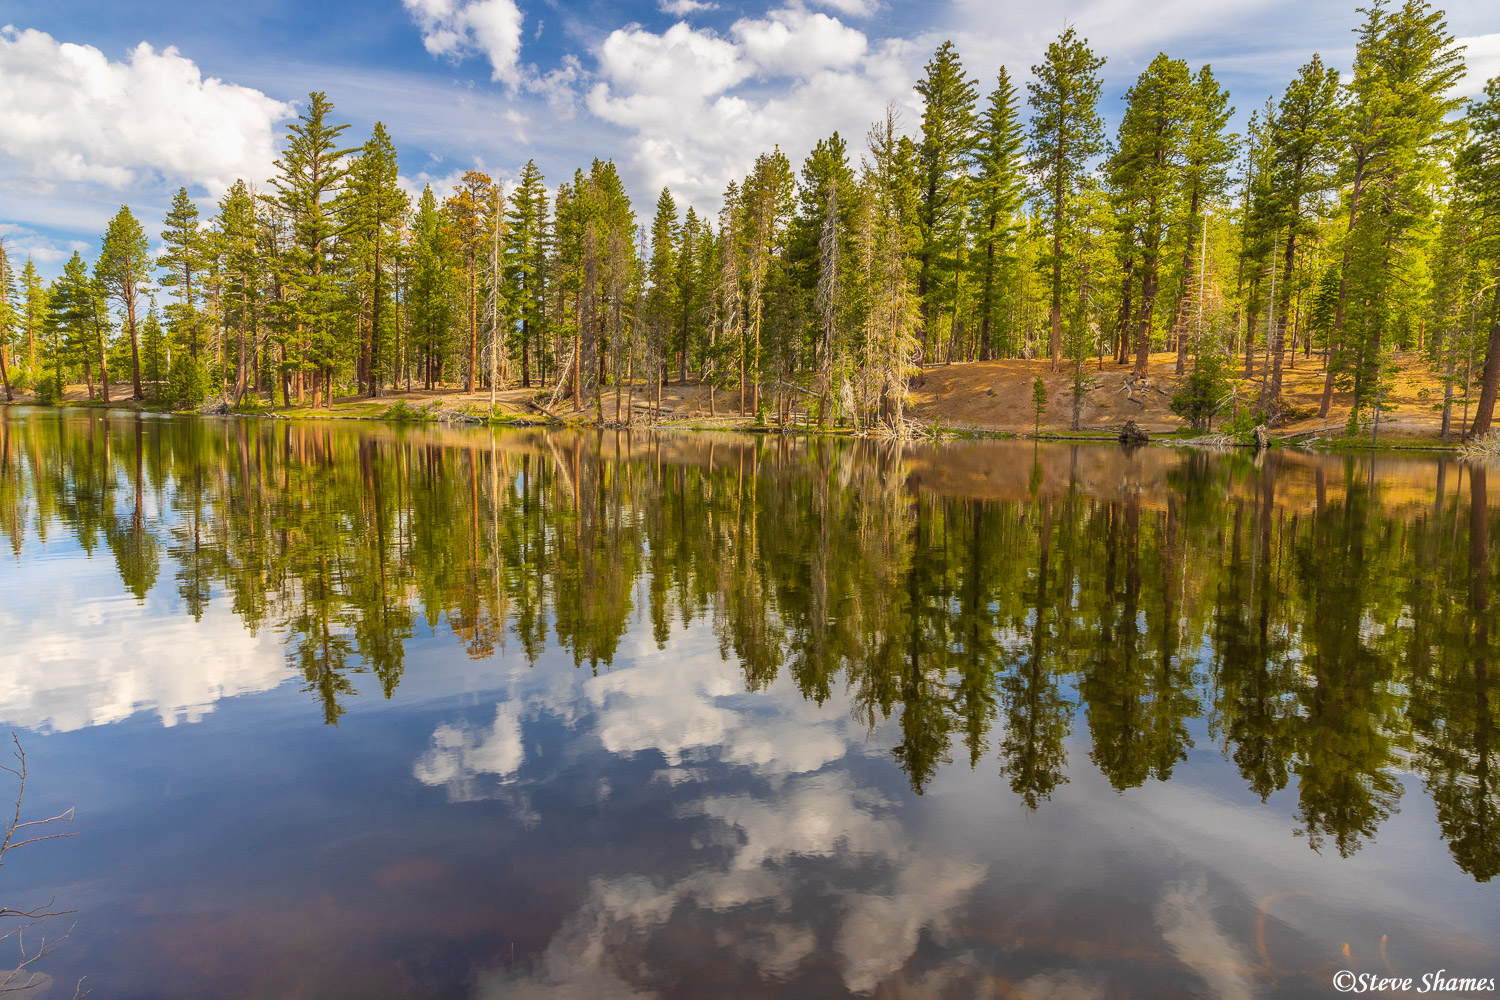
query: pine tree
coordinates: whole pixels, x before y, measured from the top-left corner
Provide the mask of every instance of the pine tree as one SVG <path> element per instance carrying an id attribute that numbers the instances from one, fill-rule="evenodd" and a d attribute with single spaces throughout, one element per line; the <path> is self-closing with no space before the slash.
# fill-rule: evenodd
<path id="1" fill-rule="evenodd" d="M 1469 137 L 1457 160 L 1457 174 L 1464 196 L 1471 201 L 1474 214 L 1480 220 L 1475 252 L 1488 262 L 1493 293 L 1489 303 L 1488 332 L 1480 395 L 1471 429 L 1472 436 L 1481 437 L 1490 432 L 1496 400 L 1500 392 L 1500 76 L 1487 81 L 1482 98 L 1470 105 L 1466 118 Z M 1475 308 L 1482 289 L 1470 297 L 1470 309 Z"/>
<path id="2" fill-rule="evenodd" d="M 1338 122 L 1338 71 L 1324 67 L 1316 53 L 1288 86 L 1267 126 L 1270 158 L 1268 181 L 1272 230 L 1282 232 L 1282 264 L 1273 339 L 1271 379 L 1266 406 L 1274 412 L 1279 406 L 1287 328 L 1291 317 L 1293 281 L 1299 238 L 1316 234 L 1316 215 L 1309 216 L 1309 201 L 1318 198 L 1334 184 L 1338 150 L 1334 138 Z"/>
<path id="3" fill-rule="evenodd" d="M 332 125 L 329 118 L 334 109 L 323 92 L 310 93 L 308 107 L 288 129 L 288 142 L 276 164 L 276 175 L 272 179 L 275 201 L 290 222 L 290 245 L 281 263 L 288 301 L 287 320 L 292 324 L 289 365 L 297 374 L 297 399 L 302 400 L 304 375 L 312 374 L 313 402 L 331 406 L 339 347 L 336 336 L 340 301 L 334 258 L 340 227 L 332 204 L 346 175 L 345 159 L 352 150 L 338 146 L 347 124 Z"/>
<path id="4" fill-rule="evenodd" d="M 494 186 L 491 178 L 481 171 L 467 170 L 454 193 L 443 204 L 455 245 L 464 262 L 467 285 L 468 351 L 465 392 L 474 392 L 478 363 L 478 288 L 481 257 L 486 239 L 484 220 L 488 210 L 487 199 Z"/>
<path id="5" fill-rule="evenodd" d="M 72 361 L 67 357 L 68 331 L 68 314 L 65 297 L 67 267 L 65 263 L 64 273 L 50 283 L 45 289 L 44 308 L 38 328 L 38 340 L 41 351 L 41 366 L 34 372 L 35 400 L 42 405 L 55 405 L 61 401 L 65 387 L 64 364 Z M 83 268 L 80 257 L 78 267 Z"/>
<path id="6" fill-rule="evenodd" d="M 836 132 L 817 143 L 803 164 L 798 185 L 797 208 L 788 228 L 785 251 L 789 278 L 804 302 L 803 310 L 811 319 L 803 324 L 803 333 L 811 338 L 805 349 L 817 373 L 821 420 L 831 405 L 830 397 L 836 383 L 849 378 L 850 336 L 859 325 L 854 300 L 858 287 L 858 257 L 853 246 L 860 207 L 858 185 L 848 157 L 846 141 Z"/>
<path id="7" fill-rule="evenodd" d="M 720 212 L 716 255 L 718 259 L 715 286 L 715 318 L 709 329 L 709 341 L 705 355 L 703 380 L 709 385 L 710 416 L 716 415 L 715 389 L 732 383 L 727 376 L 732 372 L 731 360 L 740 350 L 743 338 L 744 307 L 742 290 L 743 252 L 739 226 L 742 210 L 739 184 L 731 179 L 726 189 Z"/>
<path id="8" fill-rule="evenodd" d="M 594 206 L 592 239 L 587 242 L 586 253 L 593 255 L 593 289 L 590 297 L 596 312 L 595 331 L 596 370 L 592 381 L 597 419 L 602 420 L 602 387 L 606 379 L 619 390 L 628 373 L 637 326 L 634 305 L 638 298 L 636 291 L 640 279 L 636 249 L 634 212 L 614 162 L 595 159 L 589 177 L 590 196 Z M 621 422 L 622 392 L 616 391 L 614 422 Z M 656 380 L 656 394 L 659 403 L 660 377 Z"/>
<path id="9" fill-rule="evenodd" d="M 1378 0 L 1365 9 L 1366 20 L 1359 29 L 1353 77 L 1348 86 L 1345 176 L 1349 182 L 1348 224 L 1338 306 L 1333 326 L 1334 358 L 1326 379 L 1320 415 L 1327 417 L 1335 378 L 1342 377 L 1354 390 L 1356 412 L 1381 395 L 1379 380 L 1371 377 L 1383 370 L 1389 343 L 1383 336 L 1384 306 L 1366 299 L 1361 309 L 1365 322 L 1357 332 L 1346 329 L 1352 283 L 1357 280 L 1368 294 L 1387 295 L 1400 278 L 1393 270 L 1377 276 L 1355 273 L 1355 254 L 1363 254 L 1362 265 L 1398 266 L 1404 262 L 1404 242 L 1416 219 L 1430 214 L 1423 182 L 1432 165 L 1442 162 L 1441 148 L 1451 140 L 1454 123 L 1448 117 L 1463 103 L 1450 92 L 1463 73 L 1463 61 L 1441 13 L 1421 0 L 1409 0 L 1392 12 L 1385 0 Z M 1372 211 L 1379 214 L 1373 228 L 1360 230 L 1362 216 Z"/>
<path id="10" fill-rule="evenodd" d="M 17 316 L 15 306 L 16 290 L 14 273 L 9 254 L 5 246 L 4 238 L 0 235 L 0 384 L 3 388 L 6 401 L 12 401 L 14 397 L 12 392 L 10 355 L 11 343 L 17 323 Z"/>
<path id="11" fill-rule="evenodd" d="M 1126 94 L 1127 108 L 1119 129 L 1118 147 L 1109 163 L 1110 180 L 1120 201 L 1129 207 L 1127 258 L 1136 261 L 1141 293 L 1136 316 L 1129 318 L 1135 329 L 1135 377 L 1146 375 L 1156 302 L 1160 284 L 1161 260 L 1173 198 L 1180 183 L 1188 128 L 1187 110 L 1192 106 L 1189 72 L 1185 63 L 1159 53 Z"/>
<path id="12" fill-rule="evenodd" d="M 454 296 L 455 252 L 436 199 L 429 184 L 419 198 L 413 222 L 412 259 L 409 296 L 410 328 L 421 358 L 424 387 L 431 391 L 442 378 L 443 364 L 448 355 L 454 316 Z"/>
<path id="13" fill-rule="evenodd" d="M 103 238 L 102 250 L 95 269 L 96 275 L 107 287 L 109 296 L 116 301 L 124 311 L 131 348 L 133 399 L 142 400 L 137 323 L 137 308 L 143 289 L 156 265 L 151 257 L 143 229 L 127 207 L 122 206 L 112 220 Z M 110 401 L 106 377 L 103 384 L 103 401 Z"/>
<path id="14" fill-rule="evenodd" d="M 247 389 L 250 370 L 248 360 L 260 296 L 260 259 L 257 235 L 258 223 L 255 201 L 247 184 L 242 180 L 235 183 L 220 201 L 213 231 L 209 240 L 222 280 L 220 316 L 226 332 L 233 329 L 238 348 L 234 384 L 230 399 L 231 405 L 238 405 Z"/>
<path id="15" fill-rule="evenodd" d="M 844 256 L 843 252 L 844 232 L 840 222 L 840 206 L 839 187 L 835 184 L 827 187 L 824 216 L 818 243 L 818 277 L 814 302 L 822 335 L 821 351 L 822 369 L 820 381 L 819 424 L 820 429 L 826 419 L 834 367 L 833 358 L 839 331 L 839 316 L 843 286 L 840 280 Z"/>
<path id="16" fill-rule="evenodd" d="M 563 359 L 556 370 L 556 383 L 551 401 L 554 406 L 566 396 L 571 396 L 575 410 L 582 410 L 582 380 L 585 303 L 585 242 L 590 233 L 590 204 L 587 195 L 588 180 L 581 170 L 577 169 L 571 184 L 561 184 L 555 198 L 554 249 L 549 286 L 557 294 L 555 327 L 559 341 L 559 358 Z"/>
<path id="17" fill-rule="evenodd" d="M 916 250 L 920 245 L 918 150 L 909 139 L 900 135 L 900 120 L 894 108 L 889 106 L 884 119 L 873 125 L 867 138 L 871 156 L 865 163 L 863 180 L 870 193 L 869 222 L 860 232 L 860 252 L 869 276 L 869 300 L 864 341 L 866 363 L 861 370 L 865 408 L 896 437 L 906 435 L 904 409 L 913 363 L 919 349 L 920 301 L 917 293 Z"/>
<path id="18" fill-rule="evenodd" d="M 22 301 L 20 322 L 23 328 L 26 347 L 27 371 L 34 382 L 38 375 L 36 355 L 36 345 L 48 309 L 48 293 L 32 260 L 29 256 L 22 271 L 20 291 Z"/>
<path id="19" fill-rule="evenodd" d="M 180 334 L 191 354 L 196 358 L 198 350 L 198 323 L 194 282 L 203 266 L 203 258 L 206 252 L 199 226 L 199 211 L 183 187 L 178 189 L 164 222 L 164 230 L 161 234 L 163 249 L 159 261 L 165 272 L 158 282 L 162 287 L 176 290 L 177 301 L 167 307 L 168 324 Z"/>
<path id="20" fill-rule="evenodd" d="M 1053 371 L 1060 370 L 1062 355 L 1062 309 L 1064 248 L 1071 219 L 1070 203 L 1085 173 L 1087 161 L 1101 150 L 1103 138 L 1097 107 L 1102 84 L 1097 73 L 1106 60 L 1095 56 L 1085 39 L 1079 39 L 1071 25 L 1047 49 L 1043 63 L 1031 67 L 1035 79 L 1026 85 L 1033 114 L 1027 152 L 1041 202 L 1045 205 L 1051 245 L 1047 260 L 1051 273 L 1051 331 L 1049 348 Z"/>
<path id="21" fill-rule="evenodd" d="M 1191 339 L 1187 334 L 1188 305 L 1195 283 L 1191 278 L 1199 260 L 1198 240 L 1202 229 L 1205 206 L 1223 195 L 1229 181 L 1229 165 L 1235 157 L 1237 137 L 1226 132 L 1227 123 L 1234 112 L 1227 93 L 1215 79 L 1209 66 L 1204 65 L 1193 78 L 1189 91 L 1188 122 L 1184 143 L 1181 188 L 1186 203 L 1183 223 L 1183 252 L 1179 267 L 1179 289 L 1171 322 L 1177 349 L 1176 375 L 1184 374 L 1187 349 Z M 1205 290 L 1199 287 L 1196 294 L 1200 302 Z"/>
<path id="22" fill-rule="evenodd" d="M 672 278 L 675 288 L 677 315 L 674 319 L 680 384 L 686 384 L 690 353 L 697 328 L 700 324 L 704 305 L 704 281 L 702 270 L 704 227 L 693 207 L 689 206 L 678 234 L 679 238 L 676 251 L 676 272 Z"/>
<path id="23" fill-rule="evenodd" d="M 505 290 L 504 269 L 504 249 L 509 233 L 505 220 L 505 200 L 502 186 L 496 182 L 486 198 L 487 209 L 483 224 L 487 233 L 485 270 L 486 274 L 486 291 L 485 314 L 488 331 L 488 380 L 491 413 L 496 405 L 500 383 L 509 379 L 511 372 L 509 349 L 509 337 L 505 334 L 510 312 L 510 304 Z"/>
<path id="24" fill-rule="evenodd" d="M 76 250 L 64 266 L 63 273 L 53 283 L 49 291 L 49 306 L 44 325 L 44 351 L 51 370 L 50 402 L 61 399 L 69 371 L 82 368 L 86 382 L 91 383 L 93 360 L 104 357 L 103 325 L 100 321 L 101 308 L 99 290 Z"/>
<path id="25" fill-rule="evenodd" d="M 651 360 L 652 378 L 658 382 L 666 380 L 669 354 L 679 312 L 677 275 L 679 242 L 679 228 L 676 205 L 669 190 L 664 187 L 657 201 L 656 212 L 650 230 L 651 255 L 646 277 L 647 285 L 645 324 L 648 332 L 647 352 Z"/>
<path id="26" fill-rule="evenodd" d="M 149 398 L 156 402 L 163 398 L 166 377 L 171 363 L 170 343 L 154 308 L 147 313 L 141 327 L 141 343 L 142 365 L 145 381 L 152 386 Z"/>
<path id="27" fill-rule="evenodd" d="M 1118 224 L 1115 218 L 1113 201 L 1094 178 L 1086 178 L 1079 188 L 1074 202 L 1076 217 L 1068 232 L 1069 241 L 1065 249 L 1068 264 L 1067 277 L 1069 284 L 1077 290 L 1070 307 L 1064 329 L 1063 347 L 1069 363 L 1069 386 L 1072 399 L 1071 428 L 1080 430 L 1085 397 L 1098 383 L 1086 367 L 1091 355 L 1101 347 L 1099 317 L 1108 313 L 1108 301 L 1102 290 L 1103 282 L 1099 279 L 1118 258 L 1115 242 L 1118 238 Z M 1131 318 L 1127 302 L 1119 314 L 1126 322 Z"/>
<path id="28" fill-rule="evenodd" d="M 975 268 L 978 273 L 980 320 L 979 358 L 986 361 L 995 349 L 994 334 L 995 321 L 1004 317 L 998 352 L 1011 357 L 1016 351 L 1015 334 L 1008 313 L 1002 312 L 1006 273 L 1016 262 L 1016 240 L 1022 227 L 1020 214 L 1025 194 L 1023 151 L 1024 137 L 1019 118 L 1017 94 L 1003 66 L 979 123 L 972 218 L 976 244 Z"/>
<path id="29" fill-rule="evenodd" d="M 342 197 L 341 214 L 352 257 L 360 262 L 368 289 L 369 315 L 365 356 L 366 394 L 374 399 L 383 380 L 388 381 L 395 369 L 395 308 L 388 271 L 392 269 L 400 237 L 401 225 L 409 209 L 409 200 L 398 184 L 397 152 L 382 123 L 376 122 L 371 137 L 351 161 Z"/>
<path id="30" fill-rule="evenodd" d="M 515 296 L 518 309 L 522 386 L 531 387 L 531 360 L 534 351 L 545 352 L 547 342 L 546 327 L 548 228 L 548 196 L 543 177 L 533 161 L 529 160 L 511 194 L 508 219 L 511 235 L 506 247 L 506 281 Z"/>
<path id="31" fill-rule="evenodd" d="M 1264 107 L 1251 113 L 1248 123 L 1239 215 L 1235 298 L 1237 302 L 1236 319 L 1244 329 L 1243 343 L 1244 359 L 1243 378 L 1250 379 L 1253 375 L 1255 341 L 1261 304 L 1260 287 L 1271 266 L 1274 234 L 1266 223 L 1270 216 L 1263 207 L 1271 202 L 1270 176 L 1270 145 L 1266 123 L 1274 114 L 1274 103 L 1268 98 Z M 1232 355 L 1238 329 L 1231 336 Z"/>
<path id="32" fill-rule="evenodd" d="M 741 203 L 743 214 L 742 232 L 745 249 L 745 280 L 747 284 L 747 338 L 741 349 L 741 412 L 745 411 L 746 382 L 750 389 L 750 411 L 760 413 L 760 386 L 763 363 L 762 337 L 766 308 L 766 291 L 781 260 L 777 252 L 791 208 L 794 189 L 793 175 L 787 158 L 777 148 L 771 153 L 758 156 L 752 171 L 743 184 Z"/>
<path id="33" fill-rule="evenodd" d="M 963 234 L 965 172 L 973 153 L 977 92 L 975 82 L 966 77 L 953 42 L 945 41 L 935 52 L 915 88 L 924 100 L 919 149 L 920 195 L 918 221 L 920 228 L 918 287 L 922 312 L 921 359 L 927 360 L 929 340 L 935 333 L 935 317 L 953 294 L 949 285 Z"/>

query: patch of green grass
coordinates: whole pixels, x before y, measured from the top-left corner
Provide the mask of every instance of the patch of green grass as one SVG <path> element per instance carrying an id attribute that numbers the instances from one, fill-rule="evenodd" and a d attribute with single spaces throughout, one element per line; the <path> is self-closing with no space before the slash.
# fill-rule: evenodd
<path id="1" fill-rule="evenodd" d="M 258 397 L 248 394 L 241 399 L 240 403 L 231 409 L 232 413 L 244 415 L 260 415 L 274 412 L 274 407 Z"/>
<path id="2" fill-rule="evenodd" d="M 401 399 L 385 407 L 379 415 L 386 420 L 398 422 L 409 422 L 433 420 L 432 407 L 420 407 L 411 405 L 407 400 Z"/>

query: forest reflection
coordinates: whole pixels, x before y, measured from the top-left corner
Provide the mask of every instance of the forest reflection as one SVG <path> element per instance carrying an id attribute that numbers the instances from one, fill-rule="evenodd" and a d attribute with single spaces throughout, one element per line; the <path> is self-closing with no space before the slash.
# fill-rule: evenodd
<path id="1" fill-rule="evenodd" d="M 1076 766 L 1095 766 L 1118 791 L 1169 779 L 1204 732 L 1257 797 L 1294 789 L 1299 837 L 1346 857 L 1375 835 L 1415 781 L 1430 797 L 1455 862 L 1480 882 L 1500 872 L 1500 793 L 1491 763 L 1500 722 L 1492 665 L 1500 625 L 1491 595 L 1496 528 L 1485 468 L 1437 461 L 1235 454 L 988 442 L 899 450 L 869 442 L 702 435 L 670 436 L 15 413 L 0 421 L 0 525 L 24 573 L 23 546 L 61 533 L 113 560 L 124 590 L 139 600 L 169 580 L 185 613 L 199 619 L 211 602 L 226 601 L 249 630 L 274 629 L 327 724 L 340 721 L 360 672 L 373 672 L 387 698 L 397 692 L 417 629 L 446 629 L 476 659 L 505 650 L 535 662 L 550 640 L 593 672 L 610 666 L 628 630 L 644 619 L 662 650 L 682 626 L 708 625 L 752 692 L 784 676 L 820 705 L 841 685 L 866 723 L 896 718 L 900 738 L 891 751 L 919 793 L 946 763 L 995 770 L 1028 808 L 1039 809 Z M 1067 758 L 1073 732 L 1087 736 L 1088 763 Z"/>

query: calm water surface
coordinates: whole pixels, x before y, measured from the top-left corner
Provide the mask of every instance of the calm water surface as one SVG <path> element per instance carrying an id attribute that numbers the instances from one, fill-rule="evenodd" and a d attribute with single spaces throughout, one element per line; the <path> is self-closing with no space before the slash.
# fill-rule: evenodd
<path id="1" fill-rule="evenodd" d="M 1335 971 L 1500 977 L 1500 683 L 1500 478 L 1447 460 L 1313 458 L 982 442 L 895 450 L 870 443 L 137 418 L 12 411 L 0 428 L 0 718 L 27 746 L 30 813 L 77 806 L 77 835 L 6 857 L 3 904 L 58 898 L 76 926 L 44 968 L 62 985 L 86 975 L 96 997 L 1215 997 L 1331 997 Z"/>

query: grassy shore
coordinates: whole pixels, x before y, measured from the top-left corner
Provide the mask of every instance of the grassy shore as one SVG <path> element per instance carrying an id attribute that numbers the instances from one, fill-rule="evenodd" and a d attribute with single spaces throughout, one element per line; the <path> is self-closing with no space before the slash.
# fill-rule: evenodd
<path id="1" fill-rule="evenodd" d="M 1053 440 L 1114 440 L 1123 424 L 1131 420 L 1157 440 L 1196 437 L 1169 408 L 1179 383 L 1173 354 L 1152 355 L 1145 383 L 1132 380 L 1130 367 L 1092 359 L 1086 368 L 1092 385 L 1079 401 L 1079 419 L 1074 427 L 1071 372 L 1053 372 L 1048 360 L 1014 360 L 927 365 L 913 382 L 907 416 L 925 436 L 995 437 L 1032 436 Z M 1317 417 L 1326 374 L 1317 357 L 1300 357 L 1284 374 L 1284 399 L 1293 417 L 1271 429 L 1274 442 L 1318 449 L 1358 450 L 1372 448 L 1453 449 L 1458 443 L 1440 441 L 1442 388 L 1439 380 L 1417 356 L 1398 358 L 1399 370 L 1376 437 L 1371 427 L 1352 437 L 1347 430 L 1349 394 L 1335 392 L 1327 418 Z M 591 399 L 579 411 L 566 399 L 553 408 L 540 388 L 510 388 L 494 394 L 446 388 L 387 392 L 374 399 L 362 395 L 335 398 L 331 404 L 276 406 L 257 399 L 234 409 L 236 413 L 297 419 L 349 419 L 406 422 L 438 421 L 514 425 L 594 422 L 595 406 Z M 646 396 L 642 386 L 616 400 L 613 390 L 602 393 L 603 422 L 619 425 L 633 409 L 637 421 L 679 430 L 818 430 L 807 399 L 796 401 L 787 428 L 775 423 L 775 408 L 764 394 L 758 420 L 747 398 L 742 409 L 739 390 L 711 392 L 691 376 L 685 384 L 673 381 L 661 387 L 660 400 Z M 129 383 L 111 383 L 112 409 L 166 412 L 166 407 L 131 400 Z M 1250 403 L 1258 396 L 1263 372 L 1258 369 L 1235 380 L 1236 398 Z M 105 407 L 83 385 L 68 386 L 62 406 Z M 1047 406 L 1038 424 L 1033 402 L 1033 383 L 1040 376 L 1047 389 Z M 1451 417 L 1456 431 L 1464 412 L 1459 401 Z M 14 405 L 32 402 L 30 394 L 18 393 Z M 822 433 L 848 433 L 826 426 Z"/>

